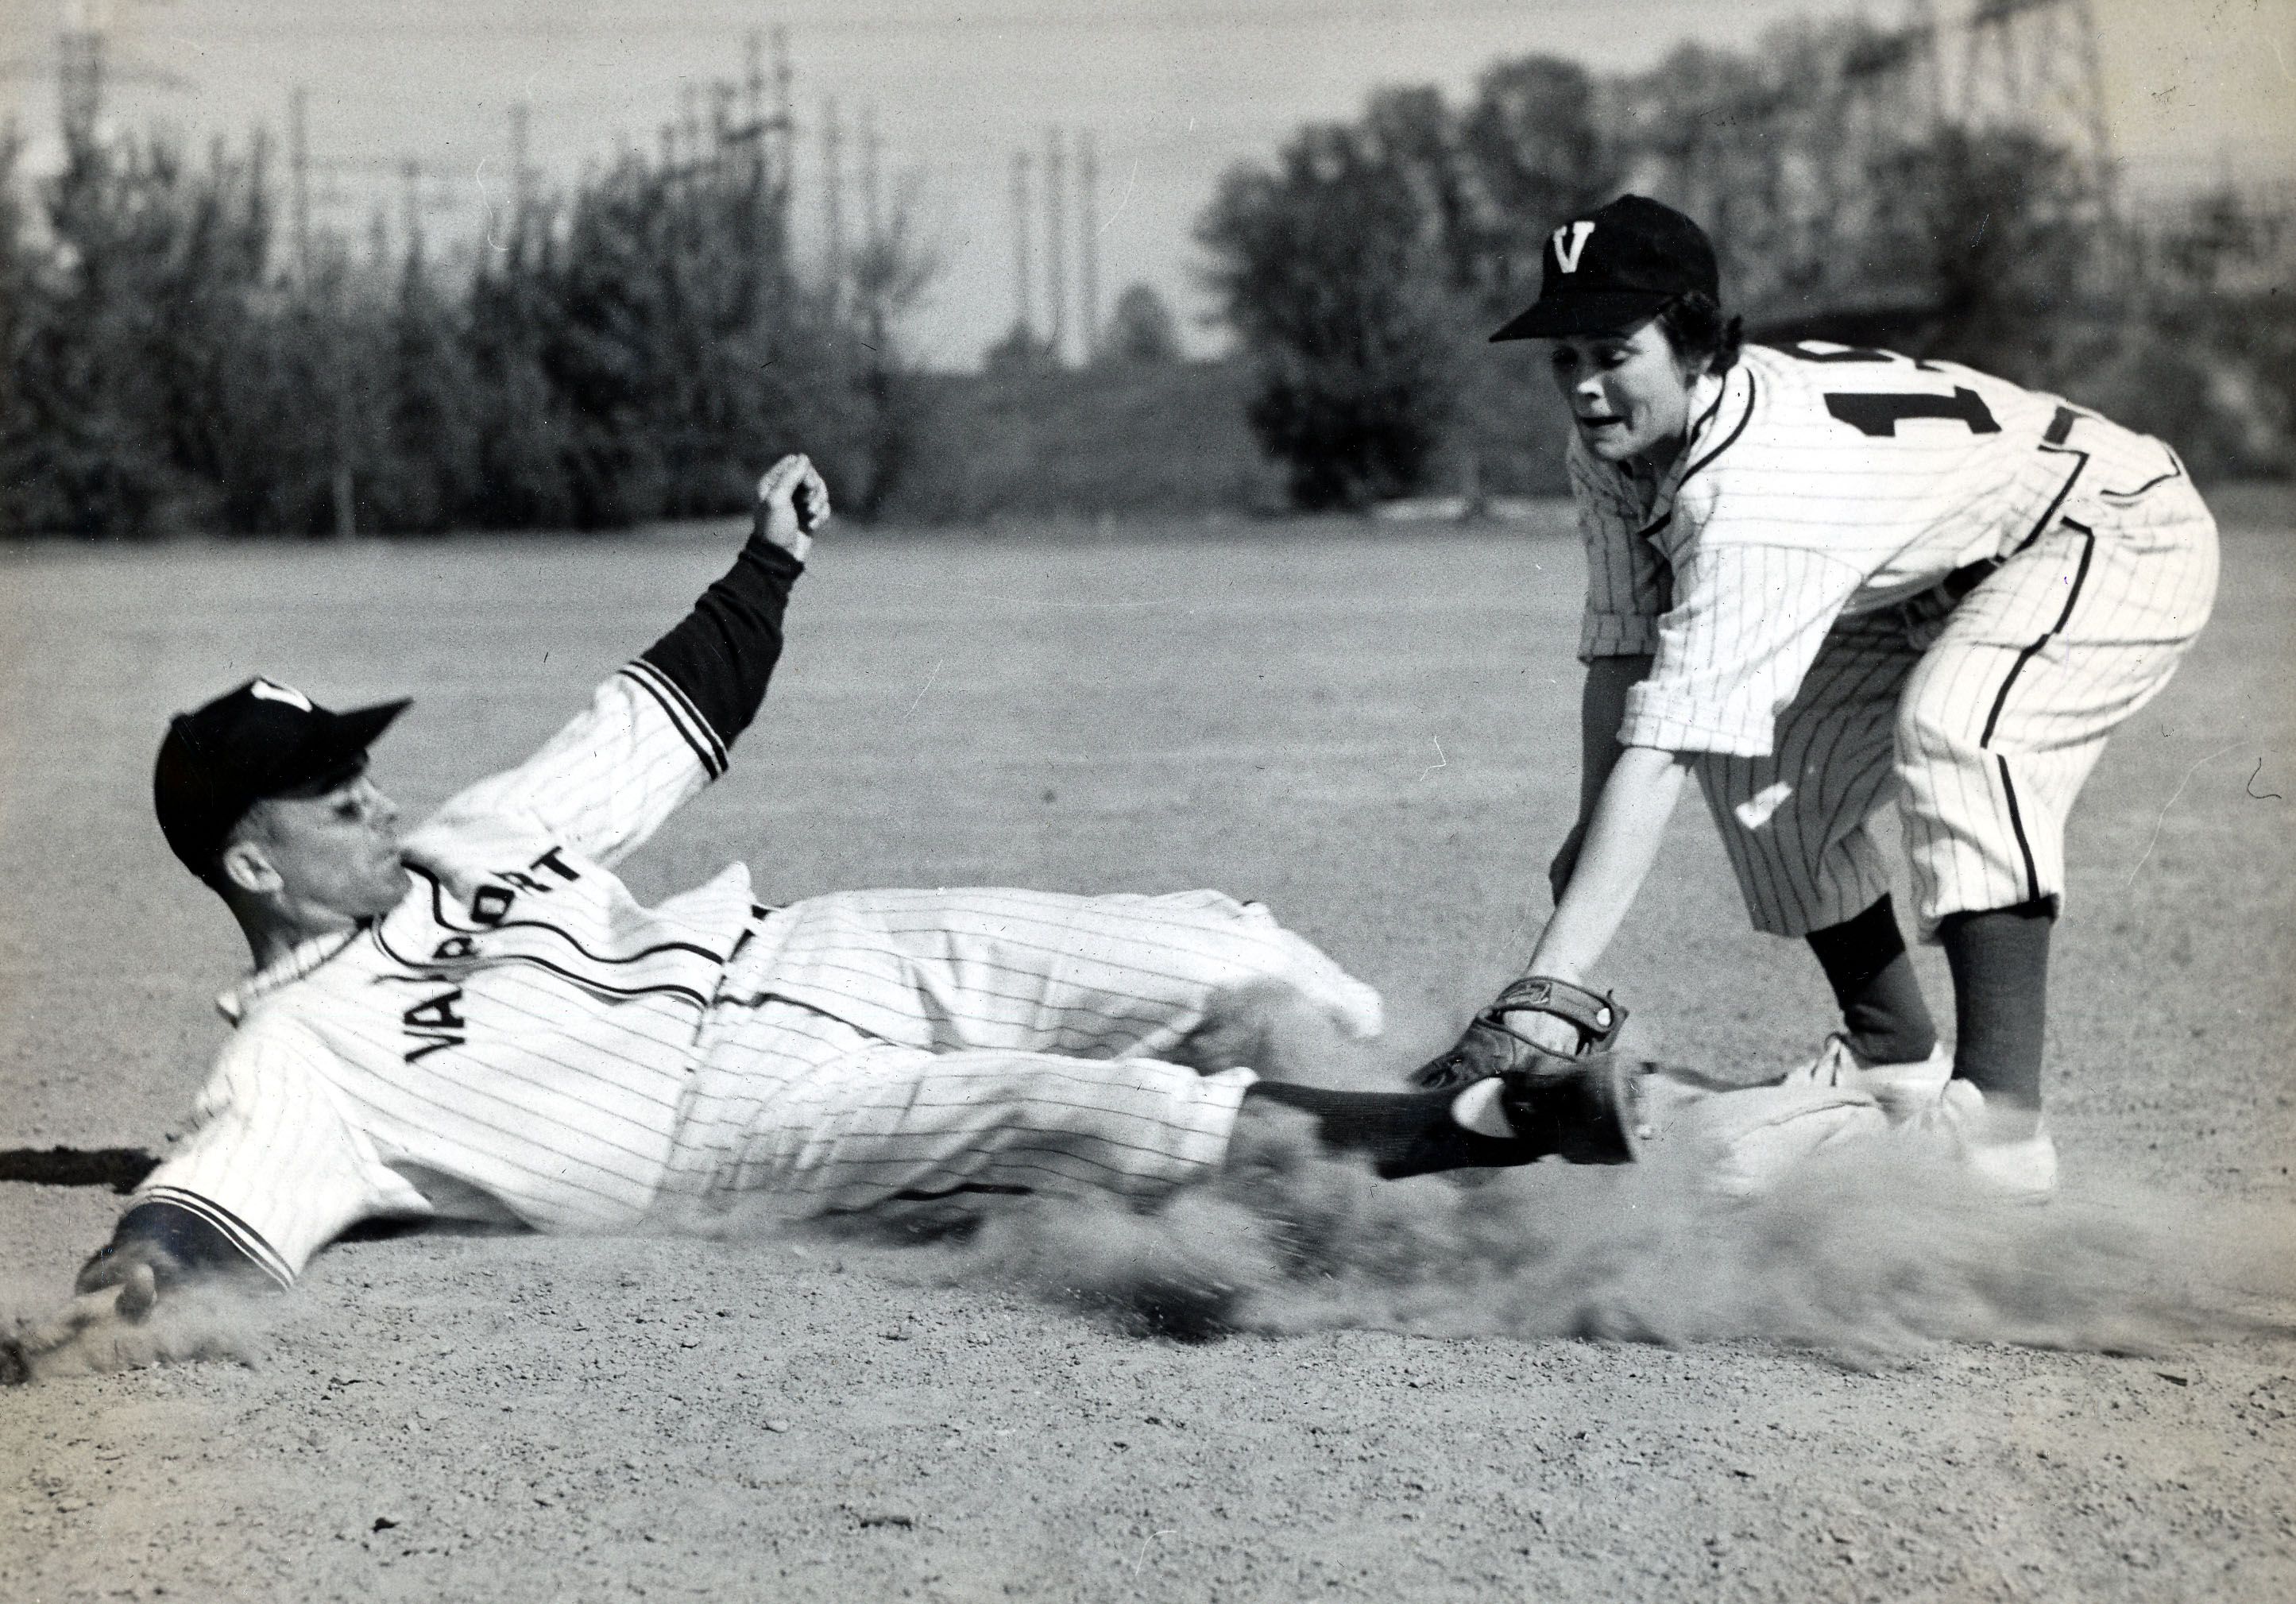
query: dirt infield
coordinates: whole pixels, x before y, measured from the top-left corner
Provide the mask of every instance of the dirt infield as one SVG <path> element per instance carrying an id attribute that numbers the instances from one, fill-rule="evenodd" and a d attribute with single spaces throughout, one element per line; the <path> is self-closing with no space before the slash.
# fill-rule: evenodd
<path id="1" fill-rule="evenodd" d="M 9 1599 L 1201 1599 L 2258 1600 L 2296 1597 L 2296 547 L 2278 528 L 2230 534 L 2219 615 L 2176 683 L 2116 739 L 2074 820 L 2047 1093 L 2070 1184 L 2061 1206 L 2005 1222 L 1930 1177 L 1835 1173 L 1751 1209 L 1696 1207 L 1665 1173 L 1526 1171 L 1478 1189 L 1303 1173 L 1289 1206 L 1239 1192 L 1164 1224 L 1026 1210 L 967 1242 L 791 1237 L 719 1218 L 707 1237 L 575 1240 L 432 1232 L 340 1244 L 284 1300 L 185 1311 L 161 1337 L 249 1357 L 54 1379 L 0 1395 L 0 1594 Z M 1574 798 L 1576 545 L 1548 530 L 1380 534 L 1305 526 L 1281 532 L 1174 528 L 1148 542 L 921 540 L 836 529 L 800 590 L 782 678 L 729 774 L 627 868 L 649 897 L 744 858 L 776 901 L 857 886 L 1003 882 L 1076 890 L 1219 888 L 1263 899 L 1390 996 L 1395 1066 L 1438 1040 L 1527 950 L 1546 861 Z M 723 567 L 730 536 L 0 556 L 0 1149 L 166 1149 L 222 1029 L 209 1002 L 242 960 L 228 921 L 169 859 L 148 814 L 149 756 L 163 716 L 258 670 L 337 704 L 414 692 L 375 772 L 412 815 L 534 743 Z M 1748 1075 L 1814 1046 L 1826 1022 L 1824 981 L 1803 955 L 1746 931 L 1711 825 L 1688 807 L 1608 968 L 1647 1047 Z M 57 1297 L 119 1206 L 102 1187 L 0 1183 L 0 1319 Z M 1226 1331 L 1205 1342 L 1164 1293 L 1211 1286 Z"/>

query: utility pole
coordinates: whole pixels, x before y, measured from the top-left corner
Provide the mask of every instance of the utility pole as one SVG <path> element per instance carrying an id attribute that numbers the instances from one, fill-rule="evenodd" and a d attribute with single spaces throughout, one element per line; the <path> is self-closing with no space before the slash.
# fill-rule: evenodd
<path id="1" fill-rule="evenodd" d="M 189 87 L 189 81 L 178 75 L 140 65 L 116 53 L 108 33 L 110 0 L 63 0 L 56 43 L 59 122 L 68 157 L 91 148 L 98 137 L 105 94 L 111 85 L 137 82 L 178 91 Z M 13 77 L 13 66 L 0 70 Z"/>
<path id="2" fill-rule="evenodd" d="M 67 151 L 74 153 L 93 145 L 101 112 L 106 49 L 100 0 L 67 0 L 57 40 L 60 120 Z"/>
<path id="3" fill-rule="evenodd" d="M 1095 139 L 1088 128 L 1079 135 L 1078 163 L 1083 356 L 1087 364 L 1098 359 L 1102 331 L 1099 267 L 1099 235 L 1097 194 L 1098 169 Z"/>
<path id="4" fill-rule="evenodd" d="M 762 192 L 766 153 L 764 140 L 765 53 L 765 36 L 761 30 L 752 28 L 745 36 L 745 67 L 743 85 L 743 119 L 750 143 L 747 182 L 753 198 Z"/>
<path id="5" fill-rule="evenodd" d="M 1030 243 L 1031 209 L 1029 189 L 1030 155 L 1025 151 L 1018 151 L 1013 156 L 1012 193 L 1015 246 L 1016 327 L 1030 340 L 1034 339 L 1033 279 Z"/>
<path id="6" fill-rule="evenodd" d="M 514 221 L 522 222 L 533 204 L 535 186 L 533 169 L 530 163 L 530 105 L 523 100 L 512 103 L 509 109 L 509 134 Z"/>
<path id="7" fill-rule="evenodd" d="M 786 240 L 788 230 L 788 210 L 794 194 L 795 151 L 795 127 L 793 97 L 793 75 L 786 27 L 775 25 L 772 36 L 775 125 L 779 132 L 777 189 L 783 237 Z"/>
<path id="8" fill-rule="evenodd" d="M 297 286 L 307 295 L 311 286 L 311 262 L 309 164 L 307 88 L 299 84 L 291 90 L 290 110 L 290 161 L 291 192 L 291 221 L 295 242 Z"/>
<path id="9" fill-rule="evenodd" d="M 334 529 L 339 538 L 350 538 L 356 532 L 355 489 L 348 455 L 350 402 L 340 303 L 341 273 L 339 261 L 326 274 L 324 292 L 329 306 L 316 331 L 326 352 L 324 370 L 332 401 L 331 415 L 324 426 L 328 454 L 332 459 L 329 487 Z M 315 288 L 312 255 L 308 95 L 307 86 L 298 84 L 290 94 L 290 161 L 297 289 L 303 300 L 302 315 L 308 315 Z"/>
<path id="10" fill-rule="evenodd" d="M 877 126 L 875 107 L 872 104 L 864 107 L 862 117 L 862 178 L 865 249 L 873 256 L 883 240 L 881 186 L 882 143 Z"/>
<path id="11" fill-rule="evenodd" d="M 832 309 L 841 304 L 847 272 L 842 160 L 843 130 L 836 101 L 830 97 L 824 100 L 823 143 L 824 225 L 828 291 Z"/>
<path id="12" fill-rule="evenodd" d="M 713 83 L 711 93 L 711 149 L 709 168 L 712 184 L 722 186 L 727 181 L 726 167 L 730 155 L 734 122 L 733 113 L 737 89 L 731 82 Z"/>
<path id="13" fill-rule="evenodd" d="M 744 42 L 744 74 L 742 86 L 742 100 L 745 120 L 753 125 L 762 122 L 765 83 L 765 37 L 762 30 L 753 28 L 746 31 Z"/>
<path id="14" fill-rule="evenodd" d="M 1054 367 L 1065 366 L 1067 292 L 1065 250 L 1065 148 L 1062 130 L 1056 127 L 1047 131 L 1046 188 L 1046 219 L 1047 290 L 1049 303 L 1048 345 Z"/>
<path id="15" fill-rule="evenodd" d="M 421 182 L 422 175 L 422 164 L 415 158 L 406 158 L 401 164 L 401 174 L 404 189 L 404 227 L 407 258 L 412 260 L 421 256 L 422 240 Z"/>
<path id="16" fill-rule="evenodd" d="M 1968 20 L 1958 118 L 1964 126 L 1980 128 L 2022 126 L 2066 137 L 2080 160 L 2086 208 L 2110 237 L 2120 234 L 2118 168 L 2104 94 L 2095 12 L 2090 0 L 1978 0 Z"/>

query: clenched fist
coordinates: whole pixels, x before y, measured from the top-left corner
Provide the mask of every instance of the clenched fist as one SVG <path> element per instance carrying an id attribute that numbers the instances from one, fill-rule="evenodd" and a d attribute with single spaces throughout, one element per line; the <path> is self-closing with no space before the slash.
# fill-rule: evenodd
<path id="1" fill-rule="evenodd" d="M 780 459 L 767 471 L 758 482 L 755 514 L 755 535 L 803 561 L 809 552 L 812 533 L 831 517 L 830 495 L 824 480 L 805 454 L 793 453 Z"/>

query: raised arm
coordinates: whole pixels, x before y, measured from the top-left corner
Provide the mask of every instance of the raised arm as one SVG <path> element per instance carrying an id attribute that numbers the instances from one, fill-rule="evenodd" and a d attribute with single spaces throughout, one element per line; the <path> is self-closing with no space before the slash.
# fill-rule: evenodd
<path id="1" fill-rule="evenodd" d="M 681 805 L 726 769 L 731 744 L 756 716 L 781 651 L 783 614 L 816 530 L 829 515 L 828 488 L 807 457 L 791 454 L 776 462 L 759 481 L 752 532 L 730 569 L 703 593 L 685 618 L 598 688 L 590 705 L 524 763 L 472 786 L 451 799 L 409 842 L 419 851 L 423 830 L 463 826 L 512 814 L 533 820 L 548 834 L 609 866 L 642 844 Z"/>

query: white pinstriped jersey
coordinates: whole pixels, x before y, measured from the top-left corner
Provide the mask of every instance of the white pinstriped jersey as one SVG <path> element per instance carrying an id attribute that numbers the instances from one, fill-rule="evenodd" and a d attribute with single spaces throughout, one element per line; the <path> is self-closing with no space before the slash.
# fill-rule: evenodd
<path id="1" fill-rule="evenodd" d="M 582 1231 L 630 1226 L 666 1199 L 770 1189 L 800 1213 L 972 1188 L 1061 1185 L 1152 1196 L 1216 1163 L 1251 1072 L 1224 1060 L 1201 1076 L 1185 1051 L 1224 997 L 1271 985 L 1359 1039 L 1380 1030 L 1379 996 L 1266 912 L 1212 892 L 1088 897 L 1008 889 L 838 892 L 763 915 L 741 867 L 654 909 L 637 904 L 609 869 L 724 764 L 723 747 L 677 687 L 644 659 L 621 671 L 534 759 L 461 794 L 406 840 L 411 893 L 371 928 L 308 942 L 224 999 L 237 1025 L 201 1099 L 193 1138 L 150 1176 L 135 1200 L 189 1211 L 280 1282 L 291 1281 L 319 1247 L 363 1217 L 439 1215 Z"/>
<path id="2" fill-rule="evenodd" d="M 726 765 L 725 748 L 674 682 L 641 659 L 602 684 L 589 706 L 523 765 L 464 790 L 405 839 L 411 891 L 389 915 L 348 936 L 316 938 L 226 995 L 222 1005 L 237 1024 L 198 1103 L 195 1135 L 148 1177 L 137 1199 L 171 1203 L 201 1215 L 276 1279 L 288 1281 L 325 1240 L 363 1216 L 442 1213 L 557 1227 L 605 1228 L 634 1221 L 653 1199 L 668 1159 L 701 1024 L 726 961 L 753 918 L 747 872 L 740 866 L 653 909 L 638 904 L 610 869 Z"/>
<path id="3" fill-rule="evenodd" d="M 1909 600 L 1964 566 L 2018 551 L 2058 516 L 2102 516 L 2147 485 L 2084 483 L 2093 456 L 2140 464 L 2159 479 L 2183 475 L 2169 449 L 2062 401 L 1951 364 L 1914 361 L 1893 354 L 1807 341 L 1786 351 L 1751 345 L 1725 377 L 1702 382 L 1691 440 L 1671 471 L 1655 484 L 1593 457 L 1574 435 L 1569 461 L 1588 561 L 1589 588 L 1580 657 L 1654 653 L 1652 670 L 1630 693 L 1620 741 L 1669 749 L 1759 756 L 1770 750 L 1775 716 L 1790 702 L 1834 620 Z"/>

